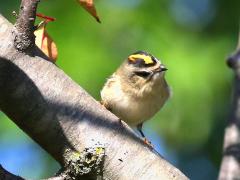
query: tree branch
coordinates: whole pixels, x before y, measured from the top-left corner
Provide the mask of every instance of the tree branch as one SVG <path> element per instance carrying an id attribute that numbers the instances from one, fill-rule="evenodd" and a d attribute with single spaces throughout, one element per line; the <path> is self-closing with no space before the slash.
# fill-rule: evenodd
<path id="1" fill-rule="evenodd" d="M 25 180 L 25 179 L 19 176 L 15 175 L 11 173 L 6 170 L 0 165 L 0 179 L 3 180 Z M 66 176 L 68 175 L 62 173 L 63 174 L 61 174 L 44 180 L 65 180 L 70 177 Z"/>
<path id="2" fill-rule="evenodd" d="M 233 91 L 233 106 L 231 112 L 230 117 L 228 121 L 227 126 L 225 130 L 224 142 L 223 153 L 223 157 L 220 170 L 219 176 L 219 180 L 228 180 L 239 179 L 240 175 L 240 33 L 239 36 L 239 42 L 238 47 L 236 51 L 233 55 L 228 58 L 227 63 L 229 66 L 234 72 L 235 77 Z"/>
<path id="3" fill-rule="evenodd" d="M 0 179 L 3 180 L 24 180 L 24 179 L 18 176 L 14 175 L 7 171 L 0 165 Z"/>
<path id="4" fill-rule="evenodd" d="M 34 26 L 36 16 L 36 12 L 38 3 L 40 0 L 22 0 L 21 2 L 19 14 L 17 21 L 15 25 L 15 35 L 14 44 L 17 49 L 17 50 L 26 52 L 26 51 L 30 49 L 35 45 Z"/>
<path id="5" fill-rule="evenodd" d="M 166 161 L 154 151 L 145 145 L 141 139 L 125 124 L 120 124 L 118 118 L 104 108 L 90 96 L 69 77 L 61 70 L 48 60 L 38 48 L 34 46 L 30 51 L 32 56 L 27 55 L 16 50 L 16 37 L 13 37 L 12 30 L 12 25 L 0 15 L 0 109 L 25 132 L 50 154 L 61 164 L 63 171 L 69 178 L 73 177 L 89 179 L 103 178 L 108 179 L 140 179 L 138 180 L 173 179 L 183 180 L 188 179 L 181 172 Z M 32 41 L 30 35 L 28 40 Z M 24 51 L 29 49 L 23 48 Z"/>

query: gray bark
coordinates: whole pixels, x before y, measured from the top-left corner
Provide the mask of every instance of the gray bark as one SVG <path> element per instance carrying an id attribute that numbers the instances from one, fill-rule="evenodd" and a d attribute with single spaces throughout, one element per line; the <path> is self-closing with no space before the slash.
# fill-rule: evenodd
<path id="1" fill-rule="evenodd" d="M 229 66 L 233 71 L 235 76 L 234 80 L 233 93 L 233 103 L 231 112 L 225 131 L 224 142 L 223 153 L 223 157 L 220 170 L 218 179 L 221 180 L 240 180 L 240 35 L 239 38 L 239 42 L 238 47 L 235 53 L 234 53 L 228 58 L 227 62 Z"/>

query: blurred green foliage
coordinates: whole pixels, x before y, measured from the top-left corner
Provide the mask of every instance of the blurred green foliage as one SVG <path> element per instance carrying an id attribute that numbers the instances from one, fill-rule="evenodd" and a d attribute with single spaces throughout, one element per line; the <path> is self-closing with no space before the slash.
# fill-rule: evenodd
<path id="1" fill-rule="evenodd" d="M 178 166 L 191 177 L 196 180 L 200 172 L 192 172 L 186 168 L 183 161 L 190 162 L 197 156 L 204 156 L 217 169 L 220 163 L 224 126 L 228 116 L 232 81 L 232 74 L 225 64 L 226 57 L 235 49 L 238 37 L 240 1 L 234 0 L 230 2 L 222 0 L 205 0 L 201 1 L 187 0 L 134 0 L 130 1 L 124 0 L 104 0 L 95 2 L 103 24 L 99 24 L 74 1 L 42 0 L 39 6 L 38 12 L 57 18 L 56 22 L 48 23 L 48 31 L 58 46 L 59 56 L 57 63 L 65 72 L 95 98 L 99 100 L 99 92 L 106 79 L 121 63 L 129 54 L 137 50 L 146 50 L 158 57 L 169 69 L 166 77 L 171 87 L 173 94 L 169 101 L 162 110 L 150 121 L 145 124 L 152 130 L 158 133 L 170 149 L 174 150 L 181 161 Z M 18 11 L 19 1 L 15 0 L 7 1 L 0 0 L 0 12 L 14 22 L 14 18 L 10 15 L 13 10 Z M 16 127 L 4 115 L 0 114 L 1 123 L 0 130 L 0 135 L 10 130 L 14 134 Z M 205 177 L 216 177 L 211 175 L 211 171 Z M 51 171 L 43 176 L 50 175 Z"/>

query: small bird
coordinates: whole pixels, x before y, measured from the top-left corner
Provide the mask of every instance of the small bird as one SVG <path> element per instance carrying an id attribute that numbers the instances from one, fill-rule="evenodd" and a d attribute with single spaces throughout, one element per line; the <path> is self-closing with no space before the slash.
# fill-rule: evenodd
<path id="1" fill-rule="evenodd" d="M 150 54 L 144 51 L 137 51 L 129 56 L 116 71 L 108 79 L 101 91 L 101 102 L 104 106 L 118 117 L 129 125 L 137 128 L 143 138 L 147 141 L 144 134 L 142 130 L 142 126 L 144 122 L 154 116 L 162 107 L 168 98 L 170 94 L 170 90 L 164 76 L 167 69 L 159 60 Z"/>

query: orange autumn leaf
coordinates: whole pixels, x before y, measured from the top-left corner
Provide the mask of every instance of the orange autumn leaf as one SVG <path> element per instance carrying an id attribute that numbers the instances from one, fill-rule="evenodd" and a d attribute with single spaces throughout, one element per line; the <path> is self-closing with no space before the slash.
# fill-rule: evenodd
<path id="1" fill-rule="evenodd" d="M 90 13 L 97 21 L 97 22 L 101 23 L 99 16 L 97 14 L 96 8 L 95 8 L 93 0 L 78 0 L 78 1 L 82 7 Z"/>
<path id="2" fill-rule="evenodd" d="M 35 39 L 35 43 L 44 53 L 44 54 L 48 56 L 51 61 L 55 62 L 57 58 L 58 54 L 57 47 L 55 43 L 51 37 L 49 35 L 46 30 L 47 21 L 48 22 L 51 20 L 45 20 L 40 23 L 38 27 L 35 31 L 34 33 L 36 37 Z"/>

